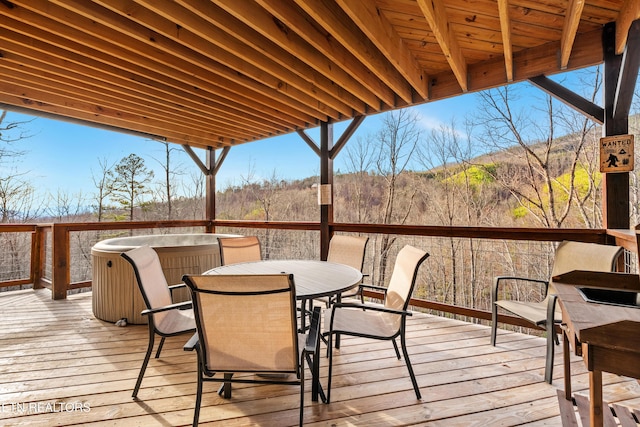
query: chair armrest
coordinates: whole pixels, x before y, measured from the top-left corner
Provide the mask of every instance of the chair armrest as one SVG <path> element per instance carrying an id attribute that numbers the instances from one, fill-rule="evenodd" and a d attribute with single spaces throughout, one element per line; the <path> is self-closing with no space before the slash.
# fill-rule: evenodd
<path id="1" fill-rule="evenodd" d="M 186 288 L 186 284 L 184 283 L 180 283 L 182 284 L 176 284 L 168 286 L 168 288 L 170 292 L 172 300 L 173 300 L 174 289 L 175 290 L 177 290 L 182 288 Z"/>
<path id="2" fill-rule="evenodd" d="M 183 347 L 184 352 L 185 351 L 191 351 L 195 350 L 199 342 L 199 336 L 197 332 L 196 332 Z"/>
<path id="3" fill-rule="evenodd" d="M 547 280 L 527 278 L 528 277 L 512 276 L 495 276 L 494 279 L 494 284 L 491 295 L 491 301 L 492 305 L 498 300 L 499 286 L 502 281 L 511 280 L 515 280 L 529 282 L 533 283 L 544 284 L 546 289 L 548 289 L 549 281 Z"/>
<path id="4" fill-rule="evenodd" d="M 381 291 L 386 294 L 386 293 L 388 289 L 385 287 L 378 286 L 369 284 L 359 284 L 360 291 L 362 288 L 366 288 Z"/>
<path id="5" fill-rule="evenodd" d="M 192 304 L 191 300 L 186 302 L 177 303 L 166 306 L 153 309 L 147 309 L 142 311 L 140 315 L 148 315 L 166 311 L 177 309 L 182 310 L 192 308 Z"/>
<path id="6" fill-rule="evenodd" d="M 373 311 L 383 312 L 388 313 L 408 316 L 412 316 L 412 312 L 403 310 L 398 310 L 380 306 L 364 304 L 356 303 L 337 303 L 332 306 L 333 311 L 331 317 L 337 308 L 354 308 Z"/>

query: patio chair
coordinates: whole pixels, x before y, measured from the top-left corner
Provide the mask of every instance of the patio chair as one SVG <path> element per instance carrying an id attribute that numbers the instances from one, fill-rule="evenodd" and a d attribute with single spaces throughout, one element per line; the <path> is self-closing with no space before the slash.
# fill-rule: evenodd
<path id="1" fill-rule="evenodd" d="M 330 240 L 328 253 L 326 261 L 348 265 L 362 272 L 366 248 L 369 238 L 365 237 L 342 235 L 334 235 Z M 327 308 L 335 301 L 340 302 L 341 299 L 347 297 L 357 297 L 362 298 L 359 286 L 356 292 L 344 293 L 341 295 L 330 298 L 315 298 L 319 301 L 324 302 Z"/>
<path id="2" fill-rule="evenodd" d="M 243 237 L 235 237 L 217 238 L 220 252 L 221 265 L 226 265 L 244 262 L 259 261 L 261 260 L 261 248 L 259 239 L 255 236 L 247 236 Z"/>
<path id="3" fill-rule="evenodd" d="M 491 296 L 492 318 L 491 345 L 496 346 L 498 315 L 498 306 L 503 309 L 547 331 L 547 347 L 545 373 L 545 381 L 551 385 L 552 381 L 555 347 L 559 342 L 555 329 L 562 319 L 562 314 L 557 304 L 552 279 L 546 280 L 514 276 L 499 276 L 494 278 L 494 284 Z M 618 246 L 568 241 L 563 241 L 557 246 L 551 276 L 552 277 L 575 270 L 581 270 L 605 272 L 615 271 L 618 258 L 623 253 L 623 248 Z M 505 282 L 515 280 L 532 285 L 545 287 L 545 298 L 541 301 L 528 302 L 513 300 L 499 300 L 500 286 Z"/>
<path id="4" fill-rule="evenodd" d="M 159 358 L 166 337 L 193 333 L 195 329 L 194 315 L 190 301 L 174 304 L 172 300 L 172 293 L 174 289 L 185 288 L 184 284 L 168 286 L 158 255 L 150 246 L 139 246 L 120 255 L 132 265 L 138 286 L 142 295 L 146 308 L 141 314 L 148 319 L 149 340 L 147 349 L 132 396 L 136 398 L 153 349 L 156 333 L 161 338 L 154 358 Z"/>
<path id="5" fill-rule="evenodd" d="M 295 289 L 293 275 L 287 274 L 267 275 L 185 275 L 183 279 L 191 291 L 197 327 L 197 332 L 183 348 L 188 351 L 196 350 L 198 357 L 198 380 L 193 425 L 197 426 L 202 398 L 202 387 L 205 380 L 224 383 L 219 391 L 226 398 L 231 398 L 231 387 L 232 383 L 287 384 L 300 385 L 300 426 L 303 422 L 304 406 L 304 365 L 306 360 L 313 372 L 313 398 L 317 400 L 318 347 L 320 307 L 313 311 L 311 334 L 297 334 Z M 254 378 L 247 374 L 258 374 Z"/>
<path id="6" fill-rule="evenodd" d="M 330 403 L 333 361 L 332 343 L 334 335 L 347 335 L 382 340 L 391 340 L 398 360 L 401 358 L 396 341 L 399 335 L 404 357 L 417 399 L 421 399 L 421 395 L 410 361 L 406 346 L 406 317 L 413 314 L 407 310 L 415 284 L 419 267 L 427 258 L 429 254 L 417 248 L 407 245 L 398 253 L 390 281 L 387 288 L 366 285 L 362 286 L 373 288 L 384 292 L 384 305 L 357 303 L 335 303 L 325 314 L 325 332 L 328 336 L 327 345 L 329 356 L 328 384 L 326 392 L 326 402 Z M 340 345 L 336 339 L 336 349 Z"/>

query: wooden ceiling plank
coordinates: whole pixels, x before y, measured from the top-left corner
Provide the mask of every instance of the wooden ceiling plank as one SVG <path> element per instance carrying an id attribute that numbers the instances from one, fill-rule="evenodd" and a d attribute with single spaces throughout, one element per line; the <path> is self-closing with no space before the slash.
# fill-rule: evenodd
<path id="1" fill-rule="evenodd" d="M 375 7 L 374 2 L 364 2 L 357 0 L 337 0 L 337 2 L 345 12 L 362 30 L 376 46 L 404 77 L 422 99 L 428 99 L 428 78 L 423 71 L 405 44 L 385 17 Z"/>
<path id="2" fill-rule="evenodd" d="M 616 39 L 615 44 L 616 54 L 618 55 L 622 54 L 627 44 L 628 33 L 633 21 L 640 19 L 640 0 L 626 0 L 623 4 L 619 14 L 616 20 Z"/>
<path id="3" fill-rule="evenodd" d="M 365 112 L 365 104 L 372 108 L 380 105 L 380 99 L 353 76 L 331 62 L 316 49 L 293 32 L 287 30 L 269 13 L 256 2 L 229 0 L 218 0 L 215 5 L 207 0 L 177 0 L 179 4 L 193 13 L 199 14 L 210 23 L 223 29 L 248 45 L 254 46 L 274 61 L 285 67 L 289 67 L 310 82 L 318 81 L 326 92 L 333 92 L 335 97 L 350 96 L 344 101 L 353 104 L 355 111 Z M 223 8 L 227 15 L 223 16 L 208 10 Z M 205 28 L 203 38 L 210 32 Z M 355 97 L 358 101 L 350 98 Z"/>
<path id="4" fill-rule="evenodd" d="M 59 76 L 68 77 L 91 87 L 113 92 L 125 97 L 135 97 L 141 105 L 154 104 L 161 108 L 167 105 L 175 110 L 174 114 L 183 114 L 190 115 L 205 125 L 210 121 L 212 116 L 218 116 L 232 123 L 241 122 L 245 127 L 260 131 L 276 132 L 278 127 L 268 122 L 257 113 L 239 109 L 227 102 L 223 104 L 216 101 L 203 98 L 194 103 L 193 97 L 186 94 L 180 98 L 180 91 L 170 87 L 162 88 L 162 84 L 143 81 L 139 83 L 140 77 L 130 74 L 121 76 L 116 71 L 107 79 L 87 63 L 82 65 L 51 55 L 50 52 L 57 50 L 52 47 L 45 47 L 38 50 L 32 48 L 34 41 L 24 42 L 20 46 L 17 42 L 23 36 L 12 33 L 7 37 L 4 30 L 0 30 L 0 38 L 3 48 L 3 55 L 0 62 L 11 61 L 18 64 L 40 70 L 47 73 L 55 73 Z"/>
<path id="5" fill-rule="evenodd" d="M 136 0 L 143 8 L 131 9 L 131 0 L 109 0 L 100 3 L 117 13 L 122 14 L 148 28 L 152 28 L 160 34 L 207 57 L 214 58 L 231 68 L 238 68 L 238 61 L 242 61 L 280 80 L 285 81 L 311 98 L 327 105 L 343 115 L 351 116 L 354 110 L 365 111 L 365 104 L 348 92 L 344 91 L 324 76 L 318 73 L 306 64 L 259 35 L 251 40 L 246 40 L 252 35 L 258 35 L 254 30 L 241 23 L 221 9 L 212 4 L 207 12 L 224 16 L 213 16 L 208 19 L 204 16 L 206 11 L 202 10 L 197 14 L 172 1 L 160 3 L 156 1 Z M 212 21 L 228 22 L 225 28 L 210 24 Z M 222 59 L 219 53 L 220 48 L 227 52 L 226 61 Z M 243 26 L 233 33 L 234 24 Z M 167 22 L 158 22 L 160 16 Z M 257 81 L 260 74 L 254 74 Z M 176 31 L 176 25 L 181 29 Z"/>
<path id="6" fill-rule="evenodd" d="M 162 83 L 150 80 L 146 81 L 141 75 L 125 72 L 109 65 L 118 61 L 114 57 L 111 64 L 108 58 L 102 63 L 75 53 L 70 53 L 62 49 L 8 30 L 0 28 L 0 38 L 3 42 L 4 49 L 9 53 L 12 49 L 22 55 L 34 57 L 45 63 L 44 69 L 50 69 L 57 64 L 66 72 L 75 72 L 80 76 L 85 75 L 87 80 L 93 78 L 103 81 L 110 89 L 121 88 L 122 92 L 148 94 L 142 97 L 147 102 L 149 94 L 157 94 L 162 102 L 168 102 L 176 97 L 176 102 L 181 105 L 191 105 L 193 109 L 200 110 L 205 119 L 211 120 L 216 115 L 219 119 L 232 121 L 235 116 L 243 117 L 243 111 L 239 110 L 235 113 L 232 103 L 227 102 L 219 103 L 212 99 L 205 98 L 200 95 L 196 96 L 187 93 L 183 94 L 181 90 L 174 87 L 163 87 Z M 269 123 L 261 122 L 254 118 L 255 129 L 264 131 L 270 129 L 274 132 L 282 128 L 282 121 L 278 127 Z M 95 52 L 93 57 L 99 57 L 101 53 Z M 19 27 L 15 23 L 14 28 Z M 90 84 L 96 84 L 95 80 Z M 201 111 L 207 111 L 206 115 Z M 124 87 L 118 84 L 123 83 Z M 255 117 L 260 117 L 256 113 Z"/>
<path id="7" fill-rule="evenodd" d="M 258 0 L 254 1 L 261 6 L 278 21 L 274 24 L 280 28 L 273 31 L 274 35 L 282 33 L 277 43 L 284 42 L 284 45 L 288 45 L 287 39 L 295 40 L 299 38 L 314 48 L 323 56 L 326 57 L 327 67 L 337 67 L 347 74 L 357 79 L 359 83 L 374 94 L 381 101 L 376 104 L 369 104 L 374 111 L 378 111 L 380 107 L 380 102 L 390 105 L 395 105 L 395 93 L 381 80 L 343 46 L 317 26 L 315 22 L 292 2 L 284 2 L 280 0 Z"/>
<path id="8" fill-rule="evenodd" d="M 195 118 L 183 110 L 167 105 L 157 105 L 148 102 L 144 103 L 125 94 L 112 92 L 109 88 L 97 86 L 92 84 L 74 80 L 69 75 L 58 75 L 49 70 L 45 72 L 41 70 L 31 68 L 23 64 L 18 64 L 5 60 L 6 56 L 0 60 L 0 75 L 10 76 L 15 75 L 19 77 L 22 82 L 33 82 L 31 87 L 39 87 L 46 86 L 56 88 L 56 92 L 60 94 L 66 92 L 72 96 L 115 109 L 132 114 L 136 114 L 158 120 L 166 121 L 167 117 L 180 117 L 182 125 L 201 132 L 210 132 L 227 135 L 232 138 L 242 138 L 247 132 L 246 128 L 241 128 L 234 126 L 232 121 L 222 120 L 204 122 L 199 118 Z M 252 137 L 259 137 L 262 133 L 254 130 Z M 28 83 L 24 85 L 29 87 Z"/>
<path id="9" fill-rule="evenodd" d="M 245 88 L 262 94 L 281 103 L 306 112 L 316 117 L 340 117 L 338 112 L 282 80 L 241 60 L 223 49 L 210 47 L 215 51 L 206 56 L 195 52 L 157 32 L 135 22 L 104 7 L 98 7 L 96 3 L 72 0 L 48 0 L 58 6 L 94 22 L 83 29 L 91 34 L 99 30 L 101 25 L 113 31 L 105 31 L 104 35 L 108 35 L 106 40 L 122 49 L 129 49 L 137 55 L 169 65 L 182 73 L 204 76 L 209 80 L 215 81 L 222 77 L 238 84 Z M 74 26 L 76 18 L 67 18 L 68 25 Z M 142 44 L 137 46 L 134 40 Z M 105 6 L 111 6 L 108 1 Z M 103 47 L 109 49 L 109 45 Z"/>
<path id="10" fill-rule="evenodd" d="M 195 70 L 179 71 L 165 64 L 132 54 L 125 50 L 117 50 L 111 54 L 103 52 L 106 48 L 103 41 L 89 34 L 76 30 L 64 22 L 53 21 L 48 18 L 55 15 L 55 11 L 46 8 L 46 17 L 22 8 L 13 8 L 1 23 L 0 27 L 12 18 L 19 19 L 19 23 L 13 22 L 8 23 L 13 30 L 21 30 L 24 35 L 48 42 L 56 42 L 56 46 L 67 51 L 66 56 L 72 57 L 77 54 L 77 64 L 93 63 L 94 59 L 105 65 L 96 65 L 97 71 L 114 66 L 150 80 L 152 86 L 157 82 L 194 94 L 204 99 L 216 98 L 218 93 L 227 99 L 241 102 L 245 101 L 244 105 L 263 110 L 287 123 L 293 118 L 300 120 L 296 126 L 301 126 L 314 120 L 312 115 L 301 114 L 300 110 L 294 107 L 277 103 L 272 98 L 260 93 L 249 93 L 245 96 L 246 90 L 233 82 L 215 78 L 204 80 L 197 75 Z M 52 35 L 41 28 L 66 34 L 70 39 Z M 23 22 L 30 27 L 20 28 Z M 75 21 L 86 18 L 74 17 Z M 60 57 L 64 58 L 66 54 L 62 53 Z M 28 2 L 30 6 L 36 2 Z"/>
<path id="11" fill-rule="evenodd" d="M 514 52 L 514 83 L 542 74 L 551 75 L 562 72 L 559 67 L 558 54 L 560 46 L 559 41 L 518 52 Z M 602 32 L 598 30 L 582 34 L 575 41 L 572 55 L 568 65 L 568 69 L 578 69 L 601 64 L 603 59 L 602 40 Z M 469 65 L 469 91 L 477 91 L 501 86 L 507 83 L 505 74 L 501 65 L 503 62 L 502 58 L 492 59 L 492 60 Z M 455 83 L 458 79 L 449 71 L 430 76 L 434 83 L 431 89 L 432 100 L 448 98 L 462 93 L 459 87 Z"/>
<path id="12" fill-rule="evenodd" d="M 500 22 L 503 47 L 506 77 L 507 82 L 513 82 L 513 52 L 511 30 L 512 27 L 509 12 L 509 0 L 498 0 L 498 9 Z"/>
<path id="13" fill-rule="evenodd" d="M 463 92 L 468 92 L 467 69 L 467 65 L 465 60 L 462 56 L 456 39 L 449 27 L 447 19 L 447 13 L 444 5 L 443 0 L 417 0 L 417 1 L 447 60 Z"/>
<path id="14" fill-rule="evenodd" d="M 95 99 L 89 94 L 81 94 L 77 92 L 66 90 L 69 88 L 61 86 L 54 89 L 51 85 L 47 85 L 42 81 L 36 83 L 17 75 L 3 74 L 3 81 L 0 89 L 3 93 L 23 96 L 29 99 L 48 104 L 52 104 L 85 111 L 99 116 L 108 117 L 157 129 L 157 132 L 165 133 L 171 131 L 181 134 L 190 134 L 202 140 L 216 141 L 222 136 L 211 131 L 202 131 L 191 127 L 183 123 L 176 125 L 169 122 L 164 118 L 158 118 L 143 112 L 132 112 L 112 104 L 107 96 L 102 99 Z M 20 94 L 16 93 L 15 87 L 20 87 Z"/>
<path id="15" fill-rule="evenodd" d="M 205 140 L 194 137 L 192 133 L 181 134 L 172 130 L 166 131 L 152 125 L 129 120 L 125 120 L 116 116 L 88 112 L 90 107 L 74 100 L 61 98 L 53 99 L 47 94 L 42 94 L 30 89 L 16 94 L 15 87 L 6 81 L 0 81 L 0 103 L 2 103 L 58 115 L 65 117 L 70 117 L 90 123 L 98 123 L 160 136 L 171 142 L 180 142 L 192 145 L 221 147 L 231 142 L 223 138 L 218 140 Z"/>
<path id="16" fill-rule="evenodd" d="M 375 46 L 334 2 L 327 0 L 295 0 L 297 5 L 305 11 L 353 55 L 395 92 L 398 97 L 406 102 L 411 103 L 413 98 L 411 86 Z"/>
<path id="17" fill-rule="evenodd" d="M 585 0 L 569 0 L 569 2 L 565 15 L 563 30 L 561 39 L 560 58 L 560 68 L 563 70 L 567 68 L 572 49 L 575 39 L 585 3 Z"/>

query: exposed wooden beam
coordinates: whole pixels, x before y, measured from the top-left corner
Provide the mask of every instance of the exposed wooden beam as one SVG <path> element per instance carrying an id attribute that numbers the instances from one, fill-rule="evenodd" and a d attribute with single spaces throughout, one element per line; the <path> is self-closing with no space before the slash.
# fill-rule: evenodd
<path id="1" fill-rule="evenodd" d="M 299 71 L 301 75 L 311 81 L 324 82 L 323 87 L 327 92 L 336 91 L 350 94 L 371 107 L 376 107 L 380 105 L 380 100 L 375 93 L 368 88 L 352 74 L 339 67 L 332 66 L 320 51 L 289 28 L 281 21 L 274 19 L 273 15 L 257 2 L 253 1 L 221 0 L 214 5 L 210 1 L 200 0 L 177 0 L 180 4 L 210 20 L 218 16 L 211 13 L 201 14 L 206 10 L 220 7 L 237 19 L 260 34 L 262 40 L 251 35 L 254 33 L 233 25 L 233 20 L 224 19 L 220 21 L 211 22 L 216 25 L 223 26 L 225 30 L 244 40 L 251 45 L 261 46 L 261 50 L 275 61 Z M 365 106 L 354 109 L 361 113 L 365 111 Z M 290 4 L 285 6 L 296 7 Z M 285 64 L 282 63 L 284 57 Z M 331 89 L 326 86 L 331 85 Z"/>
<path id="2" fill-rule="evenodd" d="M 314 152 L 314 153 L 320 157 L 321 153 L 319 145 L 303 130 L 297 130 L 296 132 L 303 140 Z"/>
<path id="3" fill-rule="evenodd" d="M 350 139 L 358 128 L 363 122 L 366 116 L 356 116 L 350 123 L 348 126 L 331 149 L 330 156 L 331 159 L 335 159 L 338 154 Z"/>
<path id="4" fill-rule="evenodd" d="M 414 102 L 411 87 L 406 80 L 380 52 L 377 48 L 351 20 L 337 4 L 329 0 L 295 0 L 298 5 L 317 22 L 327 29 L 331 29 L 330 34 L 342 44 L 372 72 L 395 92 L 400 99 L 407 103 Z"/>
<path id="5" fill-rule="evenodd" d="M 623 4 L 617 19 L 616 22 L 615 51 L 617 55 L 622 54 L 627 43 L 628 32 L 634 20 L 640 19 L 640 0 L 626 0 Z"/>
<path id="6" fill-rule="evenodd" d="M 189 145 L 183 144 L 182 146 L 183 150 L 187 153 L 197 167 L 200 169 L 204 176 L 206 176 L 212 173 L 212 169 L 211 171 L 205 164 L 197 155 Z"/>
<path id="7" fill-rule="evenodd" d="M 251 64 L 258 69 L 283 81 L 287 81 L 305 94 L 349 117 L 353 114 L 353 109 L 360 112 L 366 111 L 364 103 L 304 62 L 298 57 L 291 54 L 257 32 L 252 26 L 240 21 L 220 7 L 210 2 L 194 1 L 181 3 L 173 2 L 161 2 L 145 0 L 136 0 L 141 5 L 166 19 L 164 35 L 187 46 L 196 52 L 200 52 L 208 57 L 215 57 L 216 48 L 222 49 L 247 64 Z M 136 20 L 144 25 L 156 23 L 144 8 L 136 14 Z M 132 19 L 131 9 L 124 6 L 115 8 L 112 1 L 106 1 L 120 13 L 126 13 Z M 261 46 L 257 53 L 248 48 L 252 46 Z M 256 11 L 252 10 L 248 16 L 250 23 Z M 251 5 L 254 3 L 233 1 L 237 4 Z M 176 25 L 182 28 L 179 32 L 174 31 Z M 156 24 L 155 28 L 163 28 Z"/>
<path id="8" fill-rule="evenodd" d="M 503 45 L 505 68 L 507 82 L 513 82 L 513 51 L 511 33 L 511 20 L 509 14 L 509 7 L 508 0 L 498 0 L 498 7 L 501 30 Z"/>
<path id="9" fill-rule="evenodd" d="M 137 10 L 129 9 L 115 2 L 95 0 L 104 7 L 96 10 L 96 6 L 83 1 L 71 0 L 48 0 L 84 17 L 91 18 L 108 28 L 146 45 L 146 49 L 135 52 L 140 56 L 153 58 L 159 61 L 171 53 L 181 59 L 181 64 L 171 64 L 179 67 L 190 64 L 198 69 L 197 73 L 215 74 L 209 78 L 217 81 L 221 76 L 258 92 L 268 91 L 273 98 L 290 105 L 305 105 L 311 115 L 327 120 L 325 116 L 336 118 L 350 111 L 346 105 L 340 110 L 319 100 L 317 95 L 308 87 L 304 90 L 300 80 L 292 80 L 286 86 L 282 81 L 289 81 L 282 75 L 274 75 L 219 46 L 213 45 L 187 30 L 181 30 L 180 26 L 155 14 L 150 14 L 140 6 Z M 233 50 L 248 49 L 247 45 L 241 46 L 235 44 Z M 228 34 L 219 33 L 219 37 L 228 37 Z M 243 73 L 232 72 L 241 69 Z M 148 28 L 156 29 L 150 32 Z M 234 39 L 229 40 L 230 45 Z"/>
<path id="10" fill-rule="evenodd" d="M 362 98 L 376 111 L 382 103 L 392 106 L 396 103 L 394 92 L 381 80 L 367 69 L 366 66 L 327 33 L 313 23 L 311 19 L 294 3 L 280 0 L 256 0 L 262 7 L 276 18 L 281 26 L 275 33 L 283 33 L 282 41 L 279 34 L 271 35 L 278 38 L 278 42 L 287 45 L 294 43 L 297 36 L 322 55 L 329 59 L 330 63 L 326 65 L 332 68 L 338 67 L 349 75 L 357 79 L 359 83 L 379 98 L 377 104 L 369 104 L 370 100 Z"/>
<path id="11" fill-rule="evenodd" d="M 591 119 L 600 124 L 604 124 L 604 109 L 586 99 L 543 75 L 529 78 L 530 82 L 540 89 Z"/>
<path id="12" fill-rule="evenodd" d="M 567 67 L 572 50 L 585 2 L 584 0 L 570 0 L 566 10 L 561 41 L 560 58 L 560 68 L 564 71 Z"/>
<path id="13" fill-rule="evenodd" d="M 94 71 L 101 74 L 106 81 L 111 81 L 115 75 L 139 84 L 142 93 L 148 87 L 177 95 L 184 94 L 184 98 L 199 101 L 202 107 L 217 102 L 226 106 L 230 101 L 242 109 L 254 110 L 258 116 L 264 117 L 264 111 L 270 111 L 269 115 L 283 123 L 289 123 L 292 127 L 301 126 L 314 120 L 312 115 L 300 115 L 296 107 L 277 103 L 266 93 L 253 92 L 236 83 L 216 75 L 185 64 L 171 64 L 162 59 L 149 58 L 149 47 L 132 39 L 127 42 L 127 50 L 109 43 L 113 35 L 109 30 L 90 20 L 79 15 L 72 15 L 76 29 L 67 25 L 64 20 L 71 14 L 48 3 L 47 16 L 37 14 L 37 9 L 32 12 L 27 9 L 31 6 L 37 6 L 39 1 L 27 1 L 24 7 L 17 7 L 10 11 L 12 17 L 3 17 L 4 22 L 11 22 L 11 27 L 32 40 L 24 42 L 26 47 L 30 41 L 45 55 L 55 55 L 59 64 L 64 67 L 77 65 L 89 72 Z M 86 27 L 91 29 L 91 33 L 81 30 Z M 12 41 L 14 36 L 8 34 L 8 39 Z M 298 120 L 290 121 L 290 119 L 297 116 Z M 142 56 L 136 52 L 146 52 Z"/>
<path id="14" fill-rule="evenodd" d="M 447 15 L 443 0 L 417 0 L 421 10 L 425 17 L 456 78 L 463 92 L 468 92 L 467 69 L 467 65 L 459 47 L 458 43 L 449 26 Z"/>
<path id="15" fill-rule="evenodd" d="M 403 41 L 389 22 L 376 8 L 374 2 L 363 2 L 359 0 L 337 0 L 337 2 L 347 14 L 363 31 L 386 57 L 407 80 L 422 99 L 428 99 L 428 81 L 427 77 Z"/>
<path id="16" fill-rule="evenodd" d="M 634 93 L 640 67 L 640 20 L 636 20 L 632 24 L 628 32 L 628 37 L 626 47 L 623 54 L 615 95 L 613 106 L 613 120 L 628 117 Z"/>
<path id="17" fill-rule="evenodd" d="M 54 113 L 50 113 L 46 111 L 35 111 L 31 109 L 11 104 L 0 102 L 0 109 L 27 115 L 36 116 L 48 119 L 75 124 L 83 126 L 87 126 L 109 131 L 132 135 L 138 137 L 156 140 L 159 141 L 167 141 L 167 138 L 162 136 L 139 131 L 135 131 L 131 129 L 107 125 L 105 124 L 87 121 L 73 118 Z"/>

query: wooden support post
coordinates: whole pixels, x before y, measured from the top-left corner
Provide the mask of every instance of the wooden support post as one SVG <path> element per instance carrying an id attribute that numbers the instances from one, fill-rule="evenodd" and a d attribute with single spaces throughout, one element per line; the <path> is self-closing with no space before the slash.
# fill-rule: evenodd
<path id="1" fill-rule="evenodd" d="M 45 237 L 46 235 L 43 228 L 37 225 L 32 235 L 31 248 L 31 258 L 30 279 L 34 289 L 39 289 L 43 288 L 42 281 L 44 268 L 45 252 Z"/>
<path id="2" fill-rule="evenodd" d="M 628 133 L 628 115 L 614 118 L 616 91 L 634 90 L 627 87 L 618 87 L 619 78 L 621 71 L 622 56 L 615 54 L 615 23 L 606 24 L 603 33 L 604 67 L 604 105 L 605 113 L 604 117 L 603 136 L 612 136 Z M 629 172 L 620 173 L 604 173 L 602 181 L 602 195 L 603 227 L 607 229 L 629 229 L 630 225 L 629 194 Z"/>
<path id="3" fill-rule="evenodd" d="M 209 147 L 206 152 L 206 169 L 207 169 L 205 190 L 206 194 L 206 202 L 205 210 L 206 220 L 209 221 L 209 225 L 207 225 L 206 230 L 209 234 L 215 232 L 215 226 L 212 224 L 216 217 L 215 194 L 216 190 L 214 169 L 215 165 L 215 150 Z"/>
<path id="4" fill-rule="evenodd" d="M 322 260 L 326 260 L 328 255 L 328 249 L 332 231 L 330 227 L 334 220 L 333 213 L 333 160 L 330 155 L 333 144 L 333 125 L 330 123 L 322 122 L 320 129 L 320 187 L 327 185 L 330 190 L 328 204 L 320 204 L 320 239 L 321 251 L 320 255 Z"/>
<path id="5" fill-rule="evenodd" d="M 69 232 L 68 227 L 64 224 L 53 224 L 52 229 L 52 299 L 66 299 L 70 281 L 70 249 Z"/>

